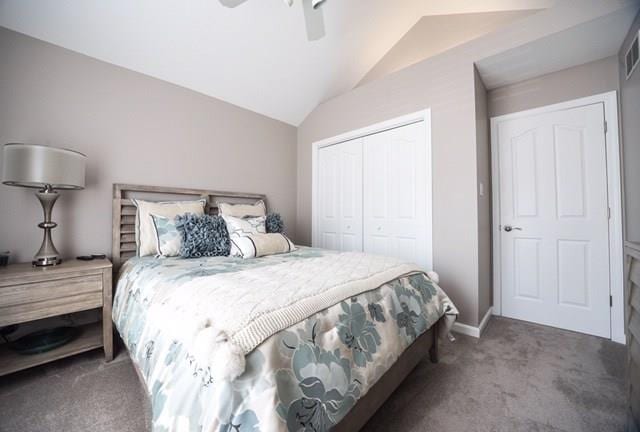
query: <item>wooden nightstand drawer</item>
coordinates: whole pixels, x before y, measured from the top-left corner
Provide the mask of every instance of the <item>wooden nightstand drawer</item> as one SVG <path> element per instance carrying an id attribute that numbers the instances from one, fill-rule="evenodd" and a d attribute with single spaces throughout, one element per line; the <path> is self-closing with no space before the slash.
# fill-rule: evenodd
<path id="1" fill-rule="evenodd" d="M 103 303 L 103 292 L 102 273 L 93 275 L 64 278 L 34 283 L 29 283 L 0 287 L 0 326 L 30 321 L 63 314 L 101 307 Z"/>
<path id="2" fill-rule="evenodd" d="M 0 344 L 0 376 L 30 367 L 100 347 L 104 348 L 106 361 L 113 360 L 113 331 L 111 315 L 112 299 L 112 265 L 108 259 L 96 259 L 90 261 L 68 260 L 51 267 L 34 267 L 29 263 L 13 264 L 0 269 L 0 327 L 27 322 L 64 314 L 94 309 L 101 309 L 102 322 L 90 323 L 80 326 L 80 336 L 68 343 L 53 350 L 27 356 L 18 354 L 10 349 L 9 344 Z"/>

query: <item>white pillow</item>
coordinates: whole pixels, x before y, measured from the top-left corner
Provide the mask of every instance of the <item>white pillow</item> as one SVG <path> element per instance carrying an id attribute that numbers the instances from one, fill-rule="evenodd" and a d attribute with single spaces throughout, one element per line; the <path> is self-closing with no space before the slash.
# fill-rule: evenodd
<path id="1" fill-rule="evenodd" d="M 270 233 L 268 234 L 252 234 L 244 236 L 237 236 L 232 239 L 232 248 L 234 244 L 240 256 L 245 259 L 277 254 L 288 253 L 297 249 L 292 241 L 282 234 L 278 233 Z"/>
<path id="2" fill-rule="evenodd" d="M 222 215 L 222 216 L 225 221 L 230 236 L 235 235 L 264 234 L 266 233 L 266 227 L 265 225 L 266 217 L 264 216 L 248 218 L 242 218 Z"/>
<path id="3" fill-rule="evenodd" d="M 153 202 L 133 199 L 132 202 L 137 208 L 135 225 L 137 252 L 138 256 L 156 255 L 157 251 L 157 239 L 151 214 L 168 218 L 173 219 L 178 215 L 183 215 L 187 213 L 192 213 L 196 215 L 203 215 L 206 203 L 206 199 L 190 201 Z"/>
<path id="4" fill-rule="evenodd" d="M 253 204 L 240 204 L 222 203 L 218 203 L 219 216 L 229 216 L 239 218 L 255 217 L 266 216 L 266 206 L 263 200 L 259 200 Z"/>
<path id="5" fill-rule="evenodd" d="M 265 216 L 250 218 L 244 218 L 222 215 L 222 216 L 225 221 L 231 242 L 231 249 L 230 256 L 242 256 L 242 253 L 236 245 L 234 245 L 234 239 L 253 234 L 266 234 L 266 228 L 265 224 L 266 218 Z"/>

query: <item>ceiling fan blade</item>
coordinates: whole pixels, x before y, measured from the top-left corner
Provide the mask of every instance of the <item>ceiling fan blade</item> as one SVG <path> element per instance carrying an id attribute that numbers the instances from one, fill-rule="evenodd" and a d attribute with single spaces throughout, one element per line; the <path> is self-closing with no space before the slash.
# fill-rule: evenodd
<path id="1" fill-rule="evenodd" d="M 314 9 L 316 9 L 326 0 L 312 0 L 312 5 Z"/>
<path id="2" fill-rule="evenodd" d="M 302 0 L 307 34 L 308 41 L 312 41 L 319 40 L 325 36 L 325 31 L 324 18 L 322 8 L 316 7 L 321 4 L 324 0 Z"/>
<path id="3" fill-rule="evenodd" d="M 219 0 L 222 5 L 229 8 L 234 8 L 246 2 L 248 0 Z"/>

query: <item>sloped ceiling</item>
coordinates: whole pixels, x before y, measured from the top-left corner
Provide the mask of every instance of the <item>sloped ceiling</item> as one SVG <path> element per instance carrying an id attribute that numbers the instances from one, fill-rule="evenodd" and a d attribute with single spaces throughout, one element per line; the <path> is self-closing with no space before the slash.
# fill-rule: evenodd
<path id="1" fill-rule="evenodd" d="M 505 25 L 526 17 L 539 10 L 520 10 L 518 11 L 507 11 L 425 16 L 420 19 L 383 57 L 365 76 L 358 85 L 369 82 L 445 51 L 459 45 L 496 30 Z"/>
<path id="2" fill-rule="evenodd" d="M 492 89 L 534 78 L 546 74 L 593 61 L 617 54 L 634 19 L 640 8 L 640 2 L 635 1 L 616 11 L 562 31 L 547 36 L 517 47 L 480 60 L 475 63 L 487 89 Z"/>
<path id="3" fill-rule="evenodd" d="M 249 0 L 235 8 L 226 8 L 217 0 L 0 0 L 0 25 L 83 54 L 182 86 L 297 126 L 319 103 L 353 88 L 407 31 L 423 16 L 536 9 L 552 6 L 556 0 L 327 0 L 322 7 L 326 37 L 310 43 L 306 37 L 302 0 L 296 0 L 292 8 L 287 7 L 282 0 Z"/>

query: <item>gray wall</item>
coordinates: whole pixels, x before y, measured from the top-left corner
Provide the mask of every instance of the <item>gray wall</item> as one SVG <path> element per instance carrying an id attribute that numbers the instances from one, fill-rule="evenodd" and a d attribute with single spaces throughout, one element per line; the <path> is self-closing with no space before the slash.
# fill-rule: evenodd
<path id="1" fill-rule="evenodd" d="M 631 270 L 638 267 L 640 252 L 640 66 L 638 66 L 627 81 L 624 57 L 633 39 L 640 29 L 640 13 L 635 19 L 622 45 L 619 53 L 620 85 L 620 115 L 623 152 L 624 192 L 625 224 L 625 239 L 628 243 L 625 252 L 626 273 L 629 278 L 625 285 L 625 298 L 630 299 L 635 297 L 640 289 L 640 282 L 633 275 L 637 273 Z M 638 350 L 630 349 L 627 366 L 628 388 L 628 402 L 627 431 L 640 430 L 640 356 Z M 637 324 L 640 313 L 635 302 L 627 301 L 625 308 L 625 330 L 627 337 L 628 345 L 637 347 L 640 342 L 637 332 L 632 331 L 632 327 L 639 328 Z"/>
<path id="2" fill-rule="evenodd" d="M 618 60 L 616 55 L 607 58 L 538 77 L 533 79 L 491 90 L 488 94 L 489 117 L 497 116 L 534 108 L 616 90 L 618 89 Z"/>
<path id="3" fill-rule="evenodd" d="M 444 54 L 426 61 L 402 70 L 379 80 L 372 82 L 319 106 L 298 128 L 298 221 L 296 232 L 300 241 L 305 244 L 311 243 L 311 144 L 318 140 L 430 107 L 432 115 L 433 199 L 433 235 L 434 269 L 440 273 L 442 285 L 461 311 L 461 321 L 475 325 L 477 321 L 478 252 L 477 237 L 477 202 L 472 198 L 476 192 L 476 163 L 473 65 L 464 61 L 450 68 L 449 55 Z M 448 69 L 446 75 L 440 72 Z"/>
<path id="4" fill-rule="evenodd" d="M 480 80 L 476 75 L 476 123 L 478 158 L 478 179 L 490 174 L 490 145 L 487 119 L 492 117 L 507 114 L 616 90 L 618 86 L 618 60 L 615 55 L 604 59 L 541 76 L 537 78 L 502 87 L 486 92 Z M 479 315 L 480 319 L 492 303 L 492 281 L 488 277 L 492 263 L 489 254 L 480 254 L 479 263 Z M 478 217 L 480 250 L 491 250 L 491 190 L 489 186 L 484 201 L 480 196 L 478 202 L 479 212 Z"/>
<path id="5" fill-rule="evenodd" d="M 433 223 L 434 269 L 440 273 L 442 285 L 461 311 L 459 322 L 476 326 L 479 321 L 479 256 L 491 252 L 486 244 L 479 250 L 479 219 L 490 217 L 485 208 L 479 209 L 478 200 L 468 198 L 476 196 L 478 183 L 478 161 L 476 137 L 474 62 L 573 26 L 588 19 L 585 9 L 572 7 L 569 3 L 560 3 L 556 8 L 537 13 L 499 30 L 366 84 L 319 105 L 298 128 L 298 190 L 296 235 L 303 244 L 311 243 L 311 147 L 313 142 L 359 128 L 430 107 L 432 114 L 433 172 Z M 605 8 L 607 4 L 585 0 L 586 8 Z M 479 217 L 479 211 L 486 213 Z"/>
<path id="6" fill-rule="evenodd" d="M 88 155 L 87 189 L 75 192 L 64 192 L 54 208 L 54 220 L 60 224 L 54 231 L 54 241 L 63 255 L 68 257 L 83 253 L 110 252 L 112 183 L 120 182 L 265 193 L 272 208 L 282 213 L 290 235 L 295 232 L 296 128 L 204 95 L 112 65 L 0 28 L 0 144 L 11 142 L 26 142 L 68 147 Z M 12 250 L 12 260 L 30 260 L 39 247 L 42 234 L 37 225 L 42 219 L 40 205 L 31 190 L 0 185 L 0 250 Z"/>
<path id="7" fill-rule="evenodd" d="M 492 304 L 493 297 L 492 288 L 492 216 L 491 183 L 491 157 L 488 108 L 488 98 L 487 91 L 481 78 L 474 67 L 475 108 L 476 122 L 475 126 L 476 134 L 476 144 L 478 187 L 477 199 L 478 213 L 478 245 L 480 252 L 478 258 L 478 320 L 482 319 Z M 484 193 L 480 195 L 480 185 L 481 185 Z"/>
<path id="8" fill-rule="evenodd" d="M 623 151 L 624 189 L 625 219 L 625 240 L 640 243 L 640 66 L 638 66 L 628 81 L 625 75 L 624 57 L 633 37 L 640 31 L 640 13 L 636 18 L 621 48 L 620 55 L 620 97 Z"/>

